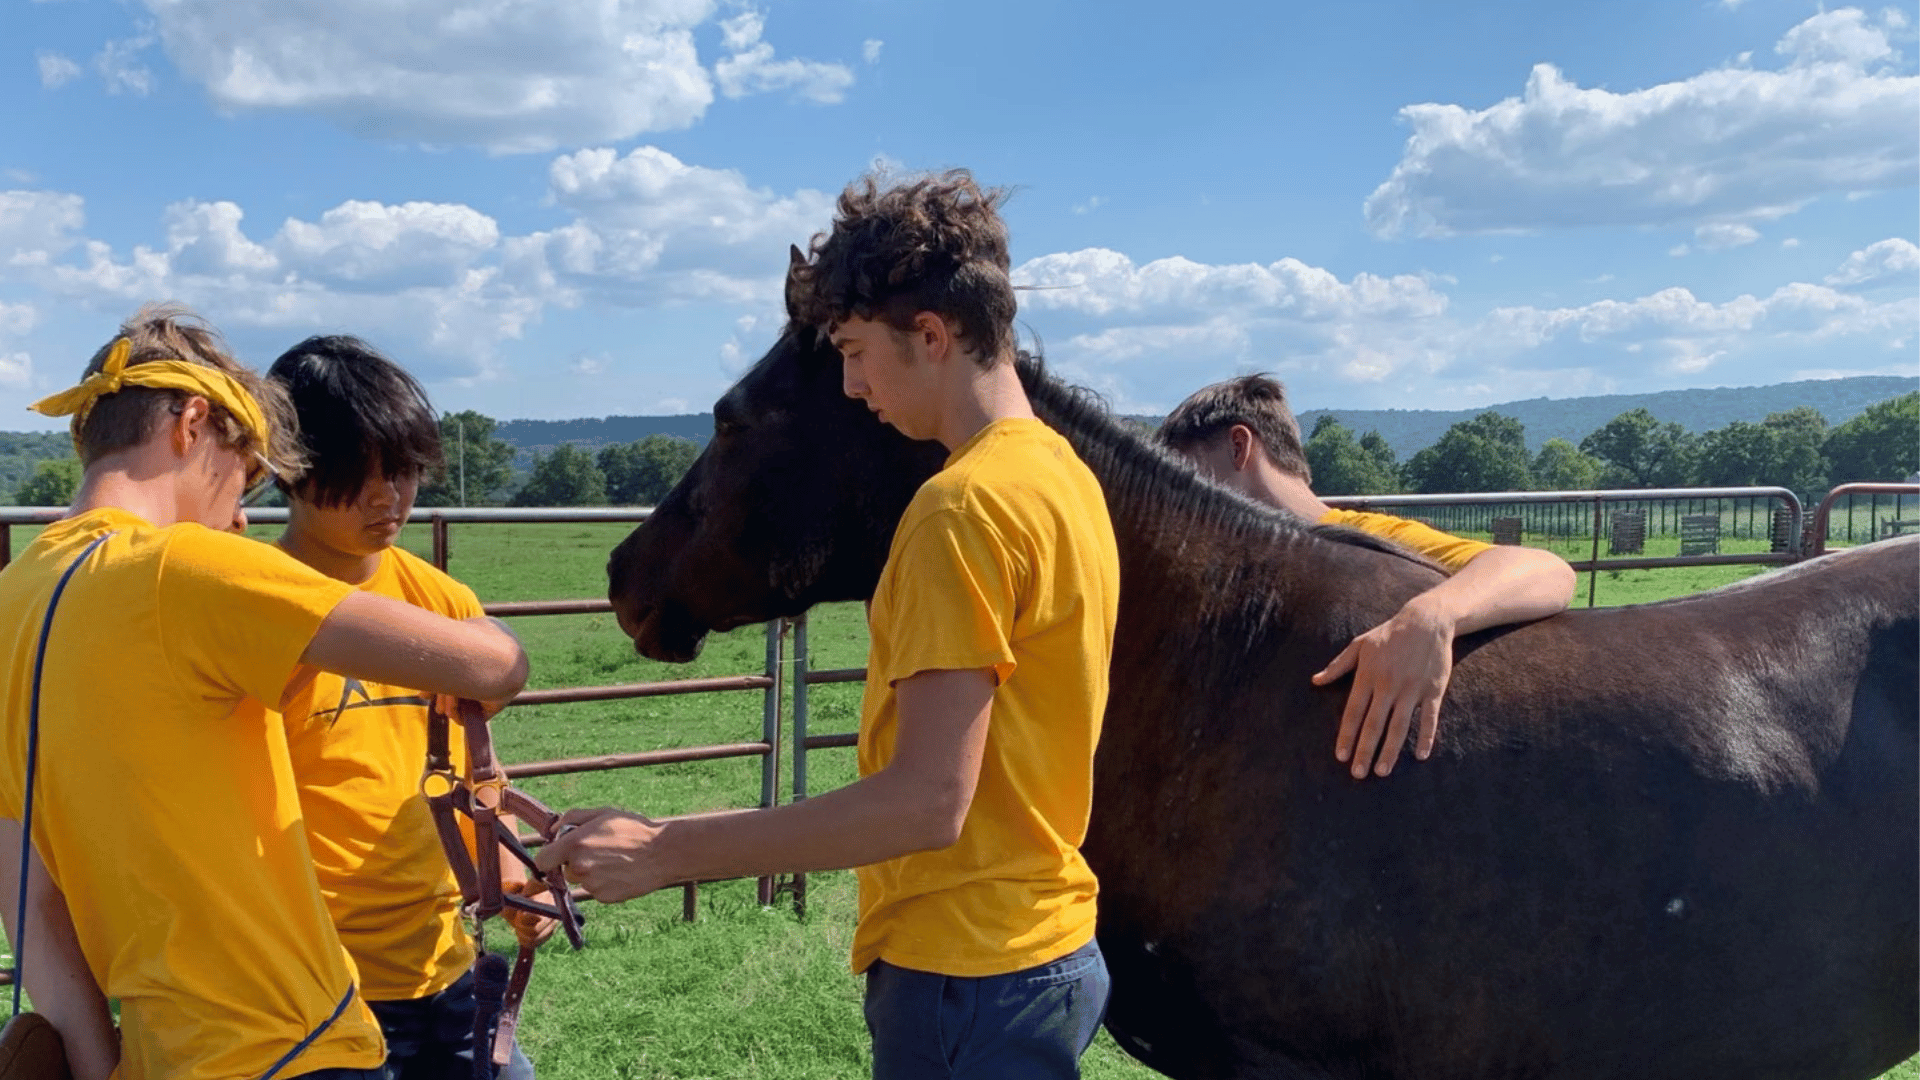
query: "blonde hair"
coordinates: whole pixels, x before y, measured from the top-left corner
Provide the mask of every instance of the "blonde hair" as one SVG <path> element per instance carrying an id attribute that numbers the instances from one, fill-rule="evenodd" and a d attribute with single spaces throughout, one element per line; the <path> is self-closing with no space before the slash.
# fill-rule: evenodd
<path id="1" fill-rule="evenodd" d="M 93 355 L 83 376 L 101 371 L 116 342 L 124 337 L 130 344 L 128 368 L 150 361 L 175 360 L 212 367 L 226 374 L 254 397 L 267 423 L 266 446 L 259 445 L 247 426 L 218 403 L 211 402 L 211 419 L 223 446 L 262 453 L 283 477 L 298 477 L 307 464 L 299 441 L 296 417 L 283 389 L 257 375 L 233 357 L 220 333 L 183 303 L 172 301 L 147 304 L 121 325 L 118 334 Z M 144 443 L 166 411 L 189 396 L 185 391 L 128 386 L 102 397 L 70 426 L 83 463 Z"/>

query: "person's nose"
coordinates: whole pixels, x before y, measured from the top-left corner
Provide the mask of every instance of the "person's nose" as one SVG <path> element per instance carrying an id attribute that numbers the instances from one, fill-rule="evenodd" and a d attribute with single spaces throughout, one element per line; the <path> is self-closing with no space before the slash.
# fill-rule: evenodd
<path id="1" fill-rule="evenodd" d="M 843 361 L 843 394 L 851 398 L 864 400 L 868 395 L 869 389 L 857 364 L 853 362 Z"/>
<path id="2" fill-rule="evenodd" d="M 382 477 L 371 480 L 362 495 L 371 508 L 384 510 L 397 505 L 399 498 L 397 486 L 391 479 Z"/>

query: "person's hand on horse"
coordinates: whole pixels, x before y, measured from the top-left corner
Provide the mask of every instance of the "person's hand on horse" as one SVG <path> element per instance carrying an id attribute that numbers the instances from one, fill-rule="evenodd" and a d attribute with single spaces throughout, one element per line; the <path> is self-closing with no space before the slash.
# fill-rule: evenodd
<path id="1" fill-rule="evenodd" d="M 554 934 L 559 925 L 557 919 L 531 912 L 523 911 L 509 906 L 503 910 L 502 916 L 514 930 L 520 944 L 525 947 L 532 948 L 544 943 Z M 549 891 L 544 880 L 502 880 L 502 893 L 513 893 L 536 901 Z"/>
<path id="2" fill-rule="evenodd" d="M 1418 725 L 1414 748 L 1415 759 L 1425 760 L 1431 752 L 1437 736 L 1440 707 L 1451 675 L 1454 622 L 1434 615 L 1416 601 L 1408 604 L 1391 619 L 1358 636 L 1311 680 L 1323 687 L 1352 672 L 1353 682 L 1336 737 L 1336 759 L 1350 764 L 1353 777 L 1364 779 L 1370 771 L 1384 777 L 1392 771 L 1417 717 Z"/>
<path id="3" fill-rule="evenodd" d="M 535 857 L 542 873 L 561 866 L 567 880 L 584 888 L 592 898 L 603 903 L 617 903 L 645 895 L 675 882 L 650 850 L 662 830 L 658 823 L 639 814 L 608 808 L 570 810 L 561 816 L 556 839 L 543 846 Z"/>

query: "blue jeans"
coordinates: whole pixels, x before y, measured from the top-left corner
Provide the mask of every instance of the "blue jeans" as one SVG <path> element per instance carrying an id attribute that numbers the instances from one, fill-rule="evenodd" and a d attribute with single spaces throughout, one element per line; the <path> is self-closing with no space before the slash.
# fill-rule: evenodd
<path id="1" fill-rule="evenodd" d="M 1092 1041 L 1104 1016 L 1110 989 L 1108 971 L 1096 943 L 1092 942 L 1057 960 L 1011 974 L 984 977 L 955 977 L 909 970 L 878 961 L 868 970 L 864 1012 L 873 1042 L 875 1080 L 922 1080 L 926 1078 L 976 1078 L 998 1080 L 1052 1080 L 1079 1077 L 1079 1059 Z"/>
<path id="2" fill-rule="evenodd" d="M 380 1024 L 388 1046 L 387 1068 L 393 1080 L 472 1080 L 474 1073 L 473 1019 L 476 1008 L 471 970 L 442 991 L 420 999 L 368 1002 Z M 512 1060 L 498 1072 L 498 1080 L 534 1080 L 534 1068 L 515 1043 Z"/>

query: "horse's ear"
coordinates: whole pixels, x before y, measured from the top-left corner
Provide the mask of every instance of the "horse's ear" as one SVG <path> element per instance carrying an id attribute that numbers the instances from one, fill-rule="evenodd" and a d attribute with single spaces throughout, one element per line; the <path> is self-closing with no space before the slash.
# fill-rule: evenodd
<path id="1" fill-rule="evenodd" d="M 797 245 L 790 245 L 790 262 L 785 284 L 784 296 L 787 315 L 790 321 L 795 319 L 798 306 L 796 272 L 805 267 L 807 260 Z"/>

